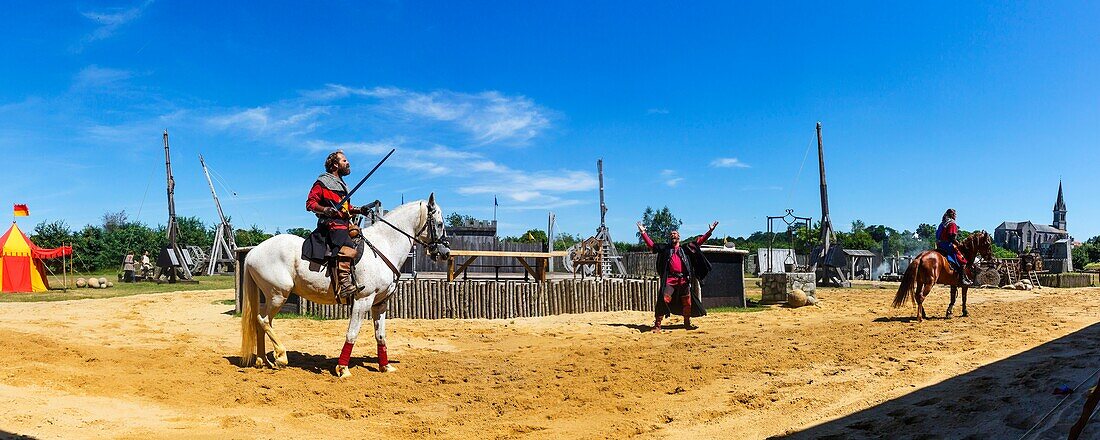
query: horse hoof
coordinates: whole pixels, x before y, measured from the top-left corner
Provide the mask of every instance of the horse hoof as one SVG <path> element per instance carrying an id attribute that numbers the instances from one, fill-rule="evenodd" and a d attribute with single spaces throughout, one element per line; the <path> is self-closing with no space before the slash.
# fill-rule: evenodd
<path id="1" fill-rule="evenodd" d="M 397 371 L 397 368 L 390 364 L 388 364 L 384 366 L 379 366 L 379 371 L 382 373 L 392 373 Z"/>
<path id="2" fill-rule="evenodd" d="M 336 376 L 342 379 L 351 377 L 350 368 L 347 366 L 341 365 L 337 365 L 335 372 Z"/>
<path id="3" fill-rule="evenodd" d="M 954 316 L 953 315 L 952 313 L 948 313 L 945 315 L 945 319 L 950 319 Z"/>
<path id="4" fill-rule="evenodd" d="M 968 313 L 964 311 L 961 315 L 963 317 L 968 317 L 969 315 Z"/>

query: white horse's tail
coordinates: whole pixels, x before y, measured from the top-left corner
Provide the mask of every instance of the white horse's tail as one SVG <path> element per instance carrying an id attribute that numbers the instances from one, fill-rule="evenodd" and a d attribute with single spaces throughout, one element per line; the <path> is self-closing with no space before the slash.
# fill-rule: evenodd
<path id="1" fill-rule="evenodd" d="M 254 366 L 258 355 L 263 355 L 257 353 L 257 337 L 258 325 L 256 318 L 259 307 L 259 290 L 248 266 L 247 257 L 241 268 L 243 286 L 241 324 L 241 336 L 242 342 L 241 346 L 240 365 L 245 367 Z"/>

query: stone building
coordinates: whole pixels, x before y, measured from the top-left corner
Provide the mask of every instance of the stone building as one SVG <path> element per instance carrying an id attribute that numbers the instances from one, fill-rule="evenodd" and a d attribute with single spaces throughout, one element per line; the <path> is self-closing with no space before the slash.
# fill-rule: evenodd
<path id="1" fill-rule="evenodd" d="M 1067 211 L 1063 196 L 1062 185 L 1060 181 L 1056 202 L 1053 209 L 1053 221 L 1051 225 L 1040 225 L 1030 221 L 1020 222 L 1004 222 L 995 230 L 994 237 L 995 244 L 1018 253 L 1035 252 L 1042 256 L 1045 269 L 1052 273 L 1072 272 L 1072 237 L 1068 234 L 1066 216 Z"/>
<path id="2" fill-rule="evenodd" d="M 1056 200 L 1053 210 L 1053 221 L 1051 225 L 1038 224 L 1032 221 L 1016 222 L 1004 222 L 995 229 L 994 236 L 994 242 L 999 246 L 1018 253 L 1022 253 L 1030 251 L 1037 251 L 1045 256 L 1051 253 L 1055 244 L 1061 240 L 1072 241 L 1067 229 L 1066 218 L 1067 211 L 1063 196 L 1062 185 L 1060 181 Z"/>

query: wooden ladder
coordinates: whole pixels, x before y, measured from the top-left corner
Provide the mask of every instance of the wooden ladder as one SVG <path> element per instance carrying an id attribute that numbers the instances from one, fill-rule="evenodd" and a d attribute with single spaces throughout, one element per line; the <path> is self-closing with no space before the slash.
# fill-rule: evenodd
<path id="1" fill-rule="evenodd" d="M 1008 264 L 1006 267 L 1006 272 L 1008 276 L 1007 284 L 1011 285 L 1020 280 L 1018 263 L 1016 264 Z"/>
<path id="2" fill-rule="evenodd" d="M 1029 271 L 1028 273 L 1028 277 L 1032 284 L 1032 285 L 1037 287 L 1040 286 L 1038 277 L 1036 271 Z"/>

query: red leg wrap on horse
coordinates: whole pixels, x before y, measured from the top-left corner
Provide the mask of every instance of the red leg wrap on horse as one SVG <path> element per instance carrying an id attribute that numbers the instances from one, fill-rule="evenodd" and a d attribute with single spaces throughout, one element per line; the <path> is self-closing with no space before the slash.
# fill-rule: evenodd
<path id="1" fill-rule="evenodd" d="M 378 358 L 378 362 L 379 366 L 385 367 L 389 362 L 388 358 L 388 354 L 386 345 L 379 344 L 377 348 Z"/>
<path id="2" fill-rule="evenodd" d="M 343 347 L 338 363 L 339 365 L 344 366 L 348 366 L 353 347 L 353 343 L 348 343 L 346 342 Z"/>

